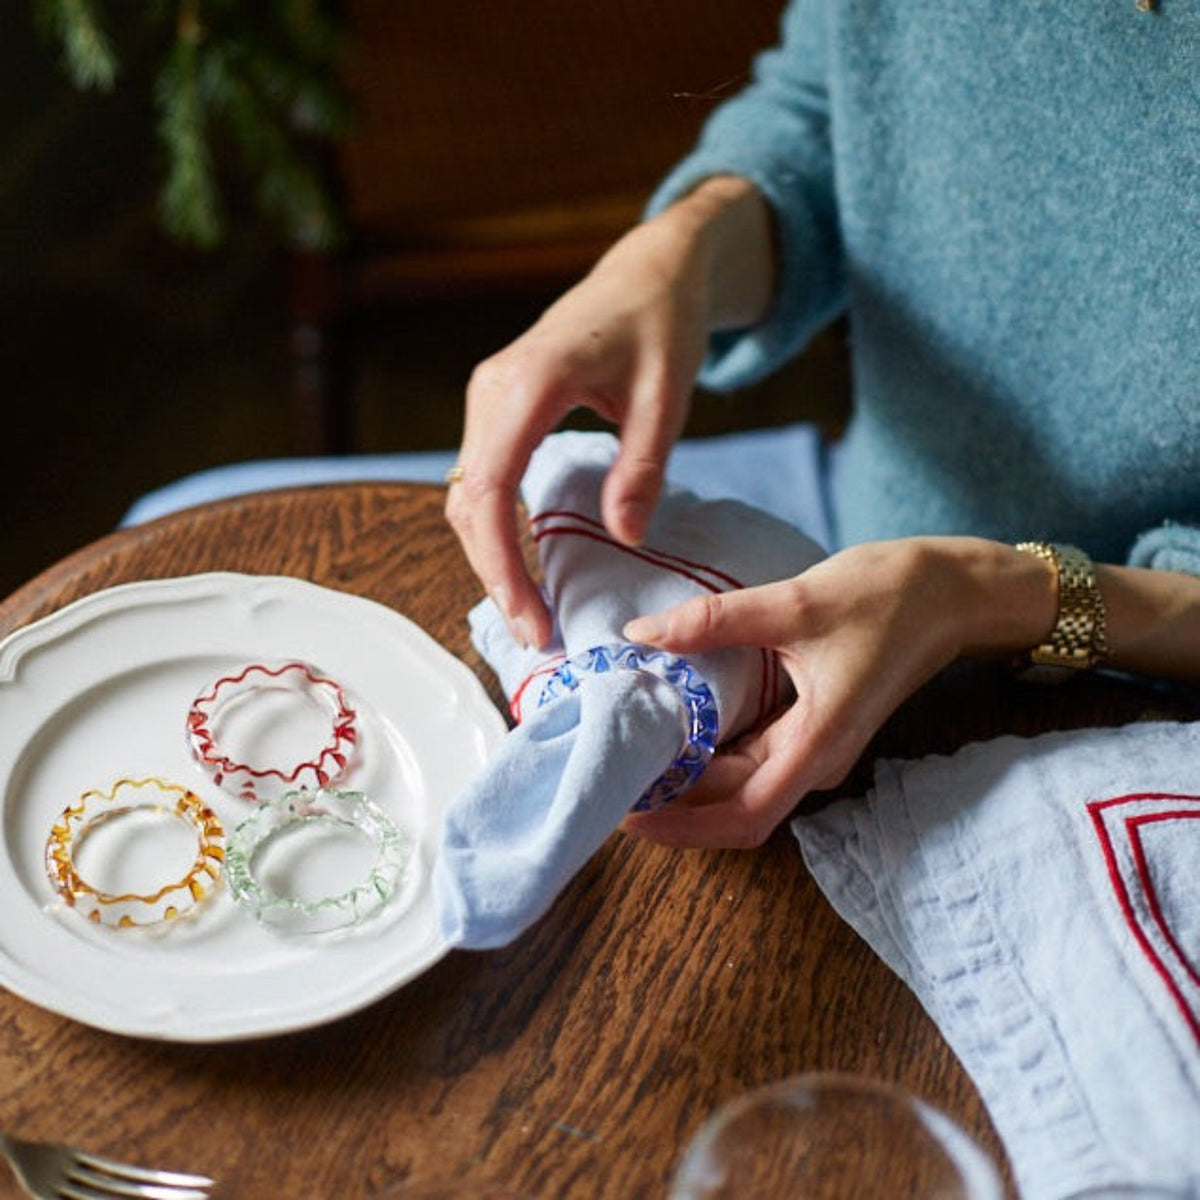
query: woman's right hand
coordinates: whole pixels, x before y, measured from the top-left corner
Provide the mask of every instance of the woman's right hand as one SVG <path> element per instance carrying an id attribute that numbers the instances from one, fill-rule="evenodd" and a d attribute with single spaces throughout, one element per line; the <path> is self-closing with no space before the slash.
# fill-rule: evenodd
<path id="1" fill-rule="evenodd" d="M 753 254 L 730 255 L 731 235 L 757 237 L 770 246 L 765 205 L 750 185 L 732 178 L 710 179 L 675 205 L 630 231 L 603 256 L 586 278 L 556 301 L 525 334 L 475 368 L 467 389 L 464 433 L 458 462 L 462 476 L 449 490 L 445 512 L 474 570 L 521 644 L 543 646 L 552 635 L 552 619 L 524 564 L 518 540 L 516 493 L 533 451 L 573 407 L 587 407 L 617 427 L 621 447 L 603 488 L 601 515 L 611 535 L 632 545 L 641 539 L 661 490 L 667 458 L 686 421 L 695 379 L 711 330 L 758 319 L 765 306 L 771 280 L 762 284 L 761 297 L 741 298 L 741 279 Z M 729 258 L 736 260 L 738 270 L 724 269 Z"/>

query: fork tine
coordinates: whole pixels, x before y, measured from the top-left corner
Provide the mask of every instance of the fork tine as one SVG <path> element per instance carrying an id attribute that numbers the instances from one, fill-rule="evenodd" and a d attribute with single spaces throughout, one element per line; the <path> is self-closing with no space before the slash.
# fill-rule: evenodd
<path id="1" fill-rule="evenodd" d="M 98 1173 L 82 1168 L 76 1168 L 67 1172 L 66 1181 L 59 1185 L 57 1195 L 62 1200 L 119 1200 L 124 1197 L 130 1200 L 208 1200 L 209 1191 L 166 1185 L 128 1181 L 112 1175 Z"/>
<path id="2" fill-rule="evenodd" d="M 176 1187 L 209 1188 L 216 1182 L 206 1175 L 149 1169 L 118 1161 L 81 1150 L 75 1150 L 74 1155 L 77 1162 L 99 1173 L 129 1180 Z"/>
<path id="3" fill-rule="evenodd" d="M 110 1176 L 86 1175 L 81 1172 L 73 1175 L 67 1182 L 60 1184 L 55 1194 L 61 1200 L 154 1200 L 209 1200 L 209 1192 L 191 1189 L 182 1189 L 151 1184 L 129 1183 L 122 1182 Z"/>
<path id="4" fill-rule="evenodd" d="M 66 1182 L 58 1187 L 61 1200 L 113 1200 L 120 1197 L 135 1200 L 208 1200 L 207 1185 L 213 1182 L 206 1177 L 150 1170 L 82 1153 L 76 1152 L 75 1161 L 66 1171 Z M 196 1183 L 202 1184 L 203 1188 L 192 1187 Z M 103 1164 L 98 1169 L 92 1163 Z"/>
<path id="5" fill-rule="evenodd" d="M 192 1188 L 164 1188 L 155 1183 L 122 1183 L 111 1176 L 93 1176 L 89 1178 L 74 1178 L 61 1184 L 54 1194 L 61 1200 L 209 1200 L 209 1192 L 198 1192 Z"/>

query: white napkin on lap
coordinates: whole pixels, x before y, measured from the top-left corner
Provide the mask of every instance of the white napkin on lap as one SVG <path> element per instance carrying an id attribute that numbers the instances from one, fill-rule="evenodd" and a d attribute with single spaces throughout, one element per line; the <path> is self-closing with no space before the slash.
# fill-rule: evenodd
<path id="1" fill-rule="evenodd" d="M 979 1087 L 1009 1154 L 1024 1200 L 1057 1200 L 1093 1189 L 1104 1196 L 1200 1197 L 1200 724 L 1151 724 L 999 740 L 967 747 L 951 757 L 879 764 L 873 792 L 792 821 L 804 858 L 833 906 L 915 991 Z"/>
<path id="2" fill-rule="evenodd" d="M 513 642 L 493 605 L 486 601 L 471 612 L 472 637 L 512 699 L 520 719 L 486 769 L 447 810 L 432 879 L 444 936 L 450 944 L 473 949 L 504 945 L 534 922 L 634 805 L 679 755 L 684 741 L 687 709 L 673 686 L 643 671 L 613 671 L 583 676 L 577 688 L 538 706 L 544 676 L 563 661 L 598 646 L 624 642 L 620 631 L 631 617 L 658 611 L 691 597 L 790 577 L 824 556 L 821 548 L 793 527 L 739 501 L 700 500 L 690 492 L 668 487 L 642 546 L 626 548 L 609 537 L 599 517 L 600 487 L 617 451 L 616 439 L 607 434 L 569 432 L 547 438 L 532 459 L 521 488 L 561 641 L 549 650 L 529 651 Z M 697 656 L 688 664 L 716 700 L 718 742 L 735 736 L 770 713 L 786 695 L 787 681 L 774 656 L 756 648 L 732 648 Z"/>

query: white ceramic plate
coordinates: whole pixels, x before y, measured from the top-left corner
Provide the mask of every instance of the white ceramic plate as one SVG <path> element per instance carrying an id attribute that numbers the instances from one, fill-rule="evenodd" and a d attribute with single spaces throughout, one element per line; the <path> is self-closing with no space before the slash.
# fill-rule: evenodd
<path id="1" fill-rule="evenodd" d="M 409 620 L 379 604 L 292 578 L 216 573 L 123 585 L 94 594 L 8 636 L 0 650 L 0 985 L 46 1009 L 111 1032 L 183 1042 L 227 1041 L 310 1027 L 358 1010 L 416 977 L 444 954 L 428 884 L 441 813 L 456 792 L 478 772 L 505 731 L 503 719 L 472 672 Z M 89 788 L 109 788 L 118 778 L 156 776 L 185 785 L 209 803 L 229 832 L 248 811 L 246 802 L 217 789 L 191 756 L 183 725 L 190 701 L 213 679 L 246 663 L 302 658 L 342 684 L 358 711 L 362 734 L 358 759 L 337 786 L 365 790 L 415 841 L 413 865 L 404 885 L 380 915 L 350 933 L 314 938 L 285 937 L 259 925 L 221 888 L 190 917 L 139 930 L 93 926 L 58 898 L 43 867 L 49 829 L 65 806 Z"/>

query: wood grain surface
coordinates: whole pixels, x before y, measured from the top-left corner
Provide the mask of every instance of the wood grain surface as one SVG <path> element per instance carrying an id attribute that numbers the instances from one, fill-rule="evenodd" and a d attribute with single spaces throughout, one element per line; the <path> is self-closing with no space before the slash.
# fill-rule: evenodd
<path id="1" fill-rule="evenodd" d="M 613 836 L 539 924 L 509 948 L 488 953 L 453 952 L 416 981 L 354 1016 L 302 1033 L 236 1044 L 177 1046 L 109 1035 L 0 993 L 0 1127 L 25 1137 L 71 1140 L 98 1153 L 214 1175 L 218 1200 L 349 1200 L 416 1195 L 418 1186 L 446 1181 L 523 1197 L 662 1197 L 684 1143 L 718 1104 L 753 1085 L 816 1069 L 839 1069 L 901 1084 L 953 1114 L 999 1159 L 1000 1148 L 975 1089 L 916 1000 L 832 911 L 807 874 L 791 837 L 781 832 L 760 852 L 678 853 Z M 403 612 L 476 670 L 499 703 L 495 681 L 469 644 L 464 618 L 479 588 L 441 515 L 441 487 L 373 483 L 280 491 L 220 502 L 112 534 L 50 569 L 0 604 L 0 635 L 90 592 L 121 582 L 215 570 L 292 575 L 373 599 Z M 987 671 L 953 676 L 902 712 L 880 741 L 883 750 L 944 748 L 994 729 L 1159 714 L 1160 700 L 1141 691 L 1034 695 Z M 20 1194 L 0 1173 L 0 1198 Z"/>

